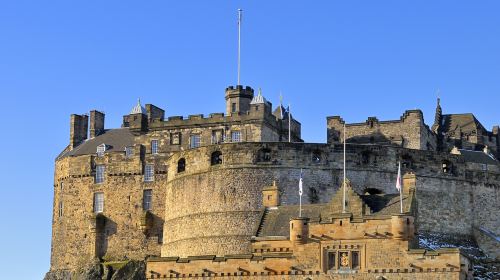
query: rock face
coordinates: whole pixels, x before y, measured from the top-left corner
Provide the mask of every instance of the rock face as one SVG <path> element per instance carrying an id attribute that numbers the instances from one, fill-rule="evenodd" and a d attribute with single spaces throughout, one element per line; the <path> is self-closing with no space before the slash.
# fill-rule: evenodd
<path id="1" fill-rule="evenodd" d="M 111 268 L 105 266 L 96 260 L 75 271 L 63 270 L 50 271 L 45 275 L 44 280 L 125 280 L 123 279 L 132 280 L 145 280 L 145 263 L 142 261 L 130 261 L 122 267 L 115 271 Z"/>
<path id="2" fill-rule="evenodd" d="M 146 279 L 145 274 L 145 263 L 142 261 L 130 261 L 124 266 L 116 271 L 111 278 L 111 280 L 119 280 L 123 279 L 136 280 L 144 280 Z"/>

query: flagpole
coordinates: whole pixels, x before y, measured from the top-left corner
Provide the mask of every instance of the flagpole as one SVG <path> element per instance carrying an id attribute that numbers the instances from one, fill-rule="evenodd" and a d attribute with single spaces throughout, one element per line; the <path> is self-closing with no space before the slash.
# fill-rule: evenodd
<path id="1" fill-rule="evenodd" d="M 343 129 L 344 129 L 343 134 L 344 149 L 343 154 L 343 206 L 343 213 L 347 212 L 346 211 L 346 186 L 345 188 L 346 182 L 346 128 L 345 123 Z"/>
<path id="2" fill-rule="evenodd" d="M 302 203 L 303 185 L 303 172 L 301 168 L 300 172 L 299 187 L 299 217 L 302 217 Z"/>
<path id="3" fill-rule="evenodd" d="M 401 183 L 401 163 L 399 160 L 398 177 L 398 183 L 400 187 L 399 186 L 400 198 L 400 213 L 403 214 L 403 206 L 402 189 L 403 187 Z"/>
<path id="4" fill-rule="evenodd" d="M 288 133 L 289 142 L 291 142 L 291 119 L 290 104 L 288 106 Z"/>
<path id="5" fill-rule="evenodd" d="M 240 85 L 240 68 L 241 64 L 240 60 L 241 56 L 241 32 L 242 14 L 243 9 L 238 9 L 238 63 L 237 70 L 238 72 L 237 85 Z"/>

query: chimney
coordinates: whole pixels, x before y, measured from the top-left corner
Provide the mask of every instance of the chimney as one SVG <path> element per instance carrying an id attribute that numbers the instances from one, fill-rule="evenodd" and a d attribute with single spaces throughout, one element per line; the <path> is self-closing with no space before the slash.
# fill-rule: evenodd
<path id="1" fill-rule="evenodd" d="M 403 194 L 405 195 L 409 195 L 411 190 L 415 191 L 416 189 L 416 175 L 413 173 L 406 173 L 403 177 Z"/>
<path id="2" fill-rule="evenodd" d="M 90 137 L 91 139 L 97 136 L 98 136 L 104 132 L 104 126 L 105 114 L 102 112 L 96 110 L 92 110 L 91 112 L 90 110 Z"/>
<path id="3" fill-rule="evenodd" d="M 88 129 L 88 115 L 81 115 L 73 114 L 71 115 L 70 124 L 70 148 L 71 150 L 78 146 L 80 144 L 87 139 Z"/>

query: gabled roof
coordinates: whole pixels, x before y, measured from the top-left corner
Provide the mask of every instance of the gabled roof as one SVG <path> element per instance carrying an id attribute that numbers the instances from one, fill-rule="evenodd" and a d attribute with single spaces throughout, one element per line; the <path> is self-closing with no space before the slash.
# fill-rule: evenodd
<path id="1" fill-rule="evenodd" d="M 69 156 L 75 156 L 92 154 L 96 154 L 97 146 L 102 144 L 106 144 L 106 152 L 123 151 L 125 150 L 125 147 L 134 145 L 134 138 L 133 134 L 129 130 L 129 128 L 121 128 L 117 129 L 105 130 L 102 134 L 94 138 L 87 140 L 72 150 L 63 152 L 58 158 Z"/>

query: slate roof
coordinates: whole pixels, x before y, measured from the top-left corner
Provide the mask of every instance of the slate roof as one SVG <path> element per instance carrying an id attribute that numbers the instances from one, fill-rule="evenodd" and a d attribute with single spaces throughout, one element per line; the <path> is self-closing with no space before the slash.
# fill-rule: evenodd
<path id="1" fill-rule="evenodd" d="M 464 114 L 453 114 L 443 115 L 443 120 L 444 132 L 449 132 L 459 130 L 464 133 L 469 133 L 473 131 L 477 131 L 480 127 L 485 130 L 481 123 L 477 119 L 472 113 L 468 113 Z"/>
<path id="2" fill-rule="evenodd" d="M 282 236 L 289 236 L 289 222 L 291 218 L 298 216 L 299 210 L 299 205 L 286 205 L 272 209 L 268 209 L 262 219 L 262 225 L 257 237 Z M 369 206 L 372 211 L 371 215 L 365 215 L 366 218 L 373 217 L 378 217 L 387 215 L 400 214 L 399 194 L 386 194 L 384 195 L 359 195 L 360 198 Z M 302 216 L 310 218 L 312 222 L 320 222 L 322 213 L 329 210 L 331 206 L 329 202 L 325 204 L 318 204 L 302 205 Z M 407 210 L 407 203 L 409 203 L 408 196 L 403 196 L 403 204 Z"/>
<path id="3" fill-rule="evenodd" d="M 107 145 L 106 152 L 124 151 L 125 147 L 134 145 L 134 137 L 128 128 L 121 128 L 115 129 L 105 130 L 104 133 L 94 138 L 87 140 L 72 150 L 63 152 L 58 158 L 69 156 L 77 156 L 82 155 L 95 154 L 97 150 L 97 146 L 103 143 Z"/>
<path id="4" fill-rule="evenodd" d="M 494 159 L 494 157 L 485 153 L 482 151 L 477 151 L 465 150 L 459 149 L 460 153 L 464 158 L 465 161 L 468 162 L 484 164 L 494 165 L 498 164 L 498 161 Z"/>

